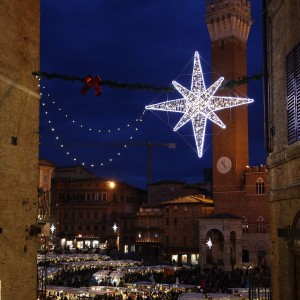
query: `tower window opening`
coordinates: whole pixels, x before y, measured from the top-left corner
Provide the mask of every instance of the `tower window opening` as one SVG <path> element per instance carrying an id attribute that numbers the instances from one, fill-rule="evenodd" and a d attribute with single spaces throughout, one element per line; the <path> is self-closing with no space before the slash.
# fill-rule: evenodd
<path id="1" fill-rule="evenodd" d="M 264 180 L 262 178 L 258 178 L 256 182 L 256 194 L 264 194 L 265 192 Z"/>

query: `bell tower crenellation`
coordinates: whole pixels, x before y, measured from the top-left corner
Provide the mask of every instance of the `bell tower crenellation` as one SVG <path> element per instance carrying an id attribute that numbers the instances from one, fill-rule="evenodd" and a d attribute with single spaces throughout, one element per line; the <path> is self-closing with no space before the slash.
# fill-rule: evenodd
<path id="1" fill-rule="evenodd" d="M 250 30 L 252 22 L 250 14 L 250 8 L 251 10 L 250 2 L 245 0 L 228 0 L 224 1 L 218 0 L 207 0 L 207 5 L 206 21 L 209 34 L 212 42 L 218 40 L 229 37 L 234 36 L 246 44 Z"/>

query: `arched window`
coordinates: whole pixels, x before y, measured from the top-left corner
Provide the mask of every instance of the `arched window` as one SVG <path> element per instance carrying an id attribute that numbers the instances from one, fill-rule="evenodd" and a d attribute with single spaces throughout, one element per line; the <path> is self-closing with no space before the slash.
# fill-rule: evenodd
<path id="1" fill-rule="evenodd" d="M 256 181 L 256 194 L 264 194 L 265 192 L 264 181 L 260 176 Z"/>
<path id="2" fill-rule="evenodd" d="M 263 217 L 261 215 L 257 220 L 257 233 L 264 233 L 265 231 L 265 221 Z"/>
<path id="3" fill-rule="evenodd" d="M 244 234 L 247 233 L 248 233 L 248 227 L 249 229 L 248 223 L 248 219 L 244 216 L 243 215 L 242 222 L 242 229 Z"/>

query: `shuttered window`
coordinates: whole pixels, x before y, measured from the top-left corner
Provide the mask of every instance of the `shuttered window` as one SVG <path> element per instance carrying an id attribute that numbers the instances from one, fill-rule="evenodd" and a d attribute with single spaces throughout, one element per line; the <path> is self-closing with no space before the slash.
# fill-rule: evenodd
<path id="1" fill-rule="evenodd" d="M 300 44 L 298 44 L 293 50 L 286 58 L 286 65 L 287 87 L 287 114 L 288 136 L 288 143 L 292 144 L 300 140 Z"/>

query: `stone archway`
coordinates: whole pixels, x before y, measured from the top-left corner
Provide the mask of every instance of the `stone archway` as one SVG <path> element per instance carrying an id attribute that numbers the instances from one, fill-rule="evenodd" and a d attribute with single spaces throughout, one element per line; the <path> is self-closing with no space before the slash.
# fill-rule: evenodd
<path id="1" fill-rule="evenodd" d="M 207 232 L 206 237 L 206 243 L 207 247 L 206 252 L 206 264 L 209 265 L 216 265 L 220 266 L 224 265 L 224 237 L 222 232 L 217 229 L 212 229 Z"/>
<path id="2" fill-rule="evenodd" d="M 241 218 L 231 215 L 222 214 L 218 215 L 213 215 L 209 218 L 201 219 L 199 221 L 199 265 L 204 268 L 213 266 L 211 264 L 216 264 L 226 271 L 230 271 L 234 267 L 242 267 L 242 259 L 241 255 L 242 249 L 242 225 Z M 211 250 L 208 242 L 210 238 L 211 244 Z"/>

